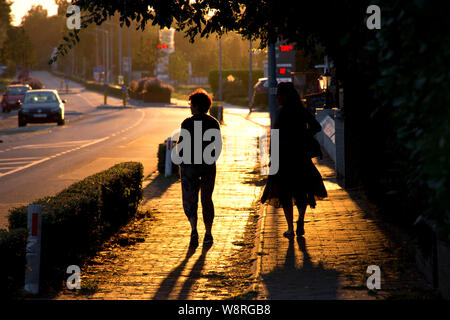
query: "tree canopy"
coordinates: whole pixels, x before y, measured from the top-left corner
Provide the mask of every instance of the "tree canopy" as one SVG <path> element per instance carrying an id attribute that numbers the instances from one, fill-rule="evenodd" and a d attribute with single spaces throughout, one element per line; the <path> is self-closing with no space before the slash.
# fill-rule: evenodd
<path id="1" fill-rule="evenodd" d="M 385 209 L 410 224 L 421 213 L 447 227 L 447 235 L 450 242 L 450 217 L 449 140 L 450 136 L 449 115 L 450 94 L 448 90 L 450 54 L 449 20 L 446 12 L 435 2 L 419 0 L 300 1 L 274 0 L 143 0 L 139 1 L 123 0 L 78 0 L 73 2 L 83 9 L 83 26 L 93 23 L 100 24 L 116 13 L 120 15 L 121 24 L 128 26 L 135 20 L 142 30 L 149 23 L 163 27 L 174 27 L 185 32 L 191 41 L 216 33 L 220 35 L 233 30 L 248 39 L 259 39 L 262 47 L 280 38 L 297 43 L 297 47 L 307 50 L 319 43 L 333 60 L 336 68 L 336 77 L 343 86 L 345 94 L 343 110 L 346 123 L 346 146 L 350 146 L 349 169 L 361 178 L 369 193 Z M 381 9 L 381 29 L 370 30 L 366 25 L 368 5 L 378 5 Z M 78 31 L 74 31 L 60 48 L 62 54 L 76 42 Z"/>

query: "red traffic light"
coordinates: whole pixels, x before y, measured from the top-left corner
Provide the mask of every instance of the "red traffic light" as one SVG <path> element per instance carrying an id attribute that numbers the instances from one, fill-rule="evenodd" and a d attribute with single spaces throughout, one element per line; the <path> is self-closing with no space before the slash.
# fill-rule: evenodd
<path id="1" fill-rule="evenodd" d="M 281 45 L 280 48 L 281 51 L 289 51 L 293 50 L 293 46 L 291 45 Z"/>

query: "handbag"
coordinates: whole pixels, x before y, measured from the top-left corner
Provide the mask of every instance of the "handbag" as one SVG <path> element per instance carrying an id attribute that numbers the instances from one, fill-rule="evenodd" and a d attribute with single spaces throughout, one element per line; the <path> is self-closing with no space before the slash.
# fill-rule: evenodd
<path id="1" fill-rule="evenodd" d="M 306 155 L 310 157 L 310 158 L 314 158 L 318 157 L 319 159 L 323 159 L 323 155 L 320 144 L 319 143 L 312 135 L 308 135 L 308 137 L 306 141 L 305 149 Z"/>

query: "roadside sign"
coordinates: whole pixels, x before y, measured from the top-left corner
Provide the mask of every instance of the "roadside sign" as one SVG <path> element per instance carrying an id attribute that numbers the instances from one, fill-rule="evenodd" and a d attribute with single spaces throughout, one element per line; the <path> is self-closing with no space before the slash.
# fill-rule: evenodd
<path id="1" fill-rule="evenodd" d="M 291 72 L 295 72 L 295 46 L 285 41 L 278 41 L 275 46 L 276 60 L 276 78 L 291 78 Z"/>

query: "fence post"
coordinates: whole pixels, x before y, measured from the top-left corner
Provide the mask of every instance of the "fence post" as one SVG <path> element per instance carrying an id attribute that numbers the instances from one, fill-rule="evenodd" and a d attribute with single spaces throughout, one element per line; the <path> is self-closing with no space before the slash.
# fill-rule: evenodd
<path id="1" fill-rule="evenodd" d="M 27 262 L 25 274 L 25 285 L 24 289 L 29 292 L 36 295 L 39 291 L 40 260 L 41 242 L 42 218 L 42 209 L 41 205 L 28 205 L 28 218 L 27 222 L 28 232 L 28 240 L 26 248 L 26 260 Z"/>
<path id="2" fill-rule="evenodd" d="M 170 136 L 166 141 L 166 147 L 165 166 L 165 177 L 171 176 L 172 174 L 172 163 L 171 156 L 172 144 L 172 140 Z"/>
<path id="3" fill-rule="evenodd" d="M 223 105 L 220 105 L 218 109 L 219 118 L 219 122 L 222 123 L 223 123 Z"/>

